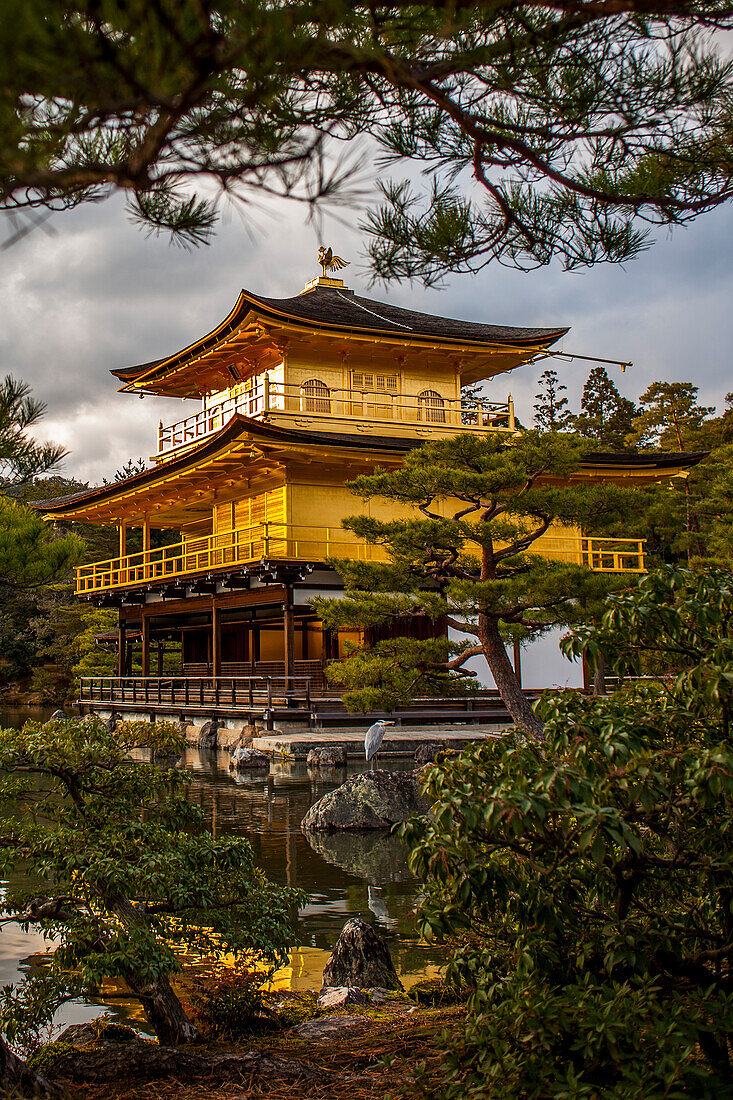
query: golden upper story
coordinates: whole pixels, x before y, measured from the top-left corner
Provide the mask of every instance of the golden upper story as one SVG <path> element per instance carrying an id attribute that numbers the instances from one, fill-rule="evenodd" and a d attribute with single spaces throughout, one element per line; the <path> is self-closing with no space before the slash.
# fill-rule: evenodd
<path id="1" fill-rule="evenodd" d="M 258 560 L 322 562 L 331 557 L 368 557 L 380 553 L 341 529 L 342 518 L 364 509 L 385 520 L 403 514 L 393 504 L 357 501 L 344 482 L 379 466 L 400 466 L 407 451 L 426 439 L 468 431 L 514 433 L 517 429 L 511 400 L 462 403 L 461 390 L 466 383 L 490 379 L 521 364 L 536 361 L 568 330 L 564 328 L 513 328 L 436 317 L 356 296 L 338 279 L 321 276 L 292 299 L 270 299 L 243 290 L 230 314 L 207 335 L 167 358 L 113 372 L 125 391 L 202 400 L 202 411 L 158 428 L 158 446 L 152 466 L 130 478 L 42 504 L 49 517 L 117 524 L 121 532 L 119 557 L 79 568 L 76 591 L 87 594 L 242 568 Z M 640 540 L 587 539 L 579 530 L 550 530 L 537 545 L 538 553 L 607 571 L 642 571 L 645 565 Z M 668 456 L 592 456 L 576 476 L 643 483 L 678 474 L 685 464 Z M 143 528 L 143 550 L 138 555 L 126 553 L 126 532 L 131 527 Z M 171 531 L 170 545 L 151 550 L 150 529 Z"/>
<path id="2" fill-rule="evenodd" d="M 268 299 L 243 290 L 231 312 L 214 330 L 191 345 L 163 359 L 113 372 L 122 382 L 122 391 L 201 399 L 202 410 L 159 426 L 155 461 L 165 461 L 220 430 L 235 414 L 276 425 L 328 433 L 356 431 L 364 435 L 426 438 L 469 430 L 514 432 L 515 422 L 512 398 L 465 403 L 461 396 L 462 385 L 490 378 L 545 355 L 548 348 L 566 332 L 566 328 L 516 328 L 467 322 L 420 313 L 355 295 L 340 279 L 322 277 L 312 280 L 300 295 L 287 299 Z"/>

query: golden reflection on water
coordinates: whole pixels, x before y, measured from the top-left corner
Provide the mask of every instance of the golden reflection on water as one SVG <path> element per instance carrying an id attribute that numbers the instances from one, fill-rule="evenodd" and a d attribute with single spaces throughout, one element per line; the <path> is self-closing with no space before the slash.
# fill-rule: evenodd
<path id="1" fill-rule="evenodd" d="M 244 835 L 252 844 L 258 862 L 273 881 L 303 888 L 310 898 L 298 918 L 297 936 L 301 945 L 292 952 L 289 964 L 280 969 L 273 978 L 272 988 L 296 991 L 320 988 L 324 966 L 346 920 L 359 915 L 386 939 L 398 974 L 406 989 L 423 979 L 440 975 L 444 954 L 437 946 L 421 943 L 415 933 L 414 910 L 420 888 L 407 869 L 406 852 L 387 834 L 336 834 L 304 835 L 299 825 L 310 805 L 344 779 L 343 771 L 313 773 L 302 764 L 274 763 L 268 775 L 247 776 L 229 772 L 227 753 L 202 753 L 190 748 L 181 763 L 193 773 L 189 798 L 198 805 L 209 828 L 216 834 Z M 0 981 L 4 984 L 40 968 L 52 947 L 37 932 L 14 933 L 6 927 L 0 931 Z M 139 1005 L 108 984 L 96 1005 L 78 1005 L 59 1014 L 62 1024 L 92 1017 L 105 1009 L 145 1030 Z"/>

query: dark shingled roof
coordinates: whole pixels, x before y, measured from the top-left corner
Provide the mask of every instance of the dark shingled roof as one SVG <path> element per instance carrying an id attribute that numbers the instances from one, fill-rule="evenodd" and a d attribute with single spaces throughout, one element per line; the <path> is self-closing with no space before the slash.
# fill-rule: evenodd
<path id="1" fill-rule="evenodd" d="M 274 299 L 243 292 L 253 303 L 257 303 L 265 311 L 286 315 L 290 318 L 357 331 L 361 330 L 387 332 L 408 337 L 421 337 L 444 341 L 509 344 L 513 346 L 532 345 L 559 338 L 568 328 L 523 328 L 479 323 L 443 317 L 410 310 L 362 297 L 343 289 L 318 287 L 311 291 L 288 299 Z"/>
<path id="2" fill-rule="evenodd" d="M 115 376 L 123 380 L 133 380 L 161 364 L 178 365 L 194 354 L 198 355 L 223 339 L 236 329 L 250 312 L 276 320 L 309 328 L 318 327 L 345 333 L 378 333 L 412 340 L 451 343 L 461 346 L 466 344 L 503 345 L 510 347 L 545 346 L 556 341 L 568 331 L 567 327 L 531 328 L 486 324 L 437 316 L 402 308 L 359 296 L 345 289 L 319 286 L 305 293 L 285 299 L 268 298 L 243 290 L 233 311 L 222 325 L 196 343 L 172 356 L 147 363 L 111 371 Z"/>

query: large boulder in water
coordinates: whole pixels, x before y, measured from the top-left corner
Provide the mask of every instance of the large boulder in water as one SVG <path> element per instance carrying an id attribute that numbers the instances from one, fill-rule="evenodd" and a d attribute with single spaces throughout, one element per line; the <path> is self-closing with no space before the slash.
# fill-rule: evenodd
<path id="1" fill-rule="evenodd" d="M 378 771 L 350 777 L 340 786 L 327 794 L 311 807 L 302 822 L 302 828 L 307 831 L 325 831 L 371 829 L 386 829 L 397 823 L 405 821 L 415 814 L 426 814 L 430 807 L 430 800 L 419 793 L 420 776 L 415 772 L 393 772 Z"/>
<path id="2" fill-rule="evenodd" d="M 249 746 L 243 746 L 236 749 L 232 755 L 229 768 L 244 771 L 264 769 L 269 769 L 270 765 L 270 758 L 265 754 L 256 749 Z"/>
<path id="3" fill-rule="evenodd" d="M 345 924 L 323 971 L 323 987 L 355 987 L 359 989 L 379 988 L 398 991 L 402 986 L 397 975 L 386 943 L 367 923 L 359 918 L 353 918 Z"/>

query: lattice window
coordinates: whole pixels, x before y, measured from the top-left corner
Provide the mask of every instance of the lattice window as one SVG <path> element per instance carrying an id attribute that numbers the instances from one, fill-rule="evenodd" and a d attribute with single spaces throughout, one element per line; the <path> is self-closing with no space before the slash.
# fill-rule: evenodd
<path id="1" fill-rule="evenodd" d="M 352 389 L 362 391 L 371 392 L 396 394 L 398 391 L 398 376 L 394 375 L 380 374 L 372 372 L 352 371 Z"/>
<path id="2" fill-rule="evenodd" d="M 314 378 L 306 381 L 300 386 L 301 398 L 301 411 L 308 413 L 322 413 L 329 414 L 331 410 L 331 397 L 329 388 L 322 380 Z"/>
<path id="3" fill-rule="evenodd" d="M 437 391 L 429 390 L 424 390 L 418 396 L 418 419 L 434 423 L 445 423 L 445 403 L 443 398 Z"/>
<path id="4" fill-rule="evenodd" d="M 285 524 L 285 486 L 281 486 L 265 493 L 236 502 L 234 511 L 235 525 L 237 529 L 256 527 L 266 522 L 270 523 Z"/>

